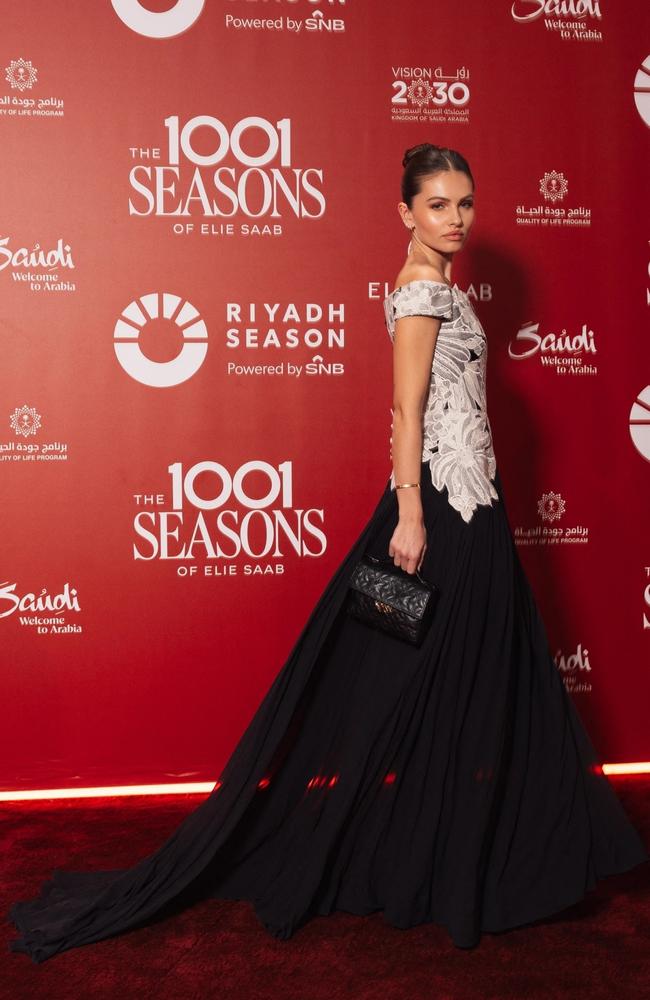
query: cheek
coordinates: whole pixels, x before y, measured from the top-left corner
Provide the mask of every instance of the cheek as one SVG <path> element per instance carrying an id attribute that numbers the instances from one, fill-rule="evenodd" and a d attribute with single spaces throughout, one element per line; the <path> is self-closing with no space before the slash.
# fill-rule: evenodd
<path id="1" fill-rule="evenodd" d="M 430 215 L 427 220 L 427 227 L 430 232 L 434 233 L 439 231 L 443 228 L 443 224 L 442 213 Z"/>

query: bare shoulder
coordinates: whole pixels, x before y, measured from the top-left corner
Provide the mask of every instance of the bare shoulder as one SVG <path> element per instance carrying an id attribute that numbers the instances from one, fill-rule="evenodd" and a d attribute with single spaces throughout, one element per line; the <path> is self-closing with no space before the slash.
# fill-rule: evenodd
<path id="1" fill-rule="evenodd" d="M 448 284 L 442 275 L 432 266 L 425 264 L 416 263 L 406 265 L 399 273 L 396 279 L 394 290 L 412 281 L 421 280 L 429 280 Z"/>

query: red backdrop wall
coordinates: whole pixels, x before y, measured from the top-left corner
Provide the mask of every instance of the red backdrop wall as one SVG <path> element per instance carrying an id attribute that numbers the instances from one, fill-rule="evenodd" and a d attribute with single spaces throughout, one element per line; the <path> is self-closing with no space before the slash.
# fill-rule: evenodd
<path id="1" fill-rule="evenodd" d="M 564 679 L 605 761 L 650 759 L 648 728 L 650 593 L 647 519 L 649 460 L 647 159 L 650 89 L 647 3 L 575 0 L 432 3 L 428 0 L 216 0 L 23 2 L 3 11 L 0 123 L 2 132 L 0 452 L 3 527 L 0 578 L 3 725 L 0 729 L 0 784 L 7 789 L 98 783 L 214 779 L 281 665 L 331 574 L 365 524 L 390 475 L 391 352 L 381 305 L 405 257 L 408 238 L 397 212 L 403 151 L 418 141 L 459 148 L 475 173 L 477 220 L 452 279 L 472 296 L 489 339 L 488 400 L 508 514 Z"/>

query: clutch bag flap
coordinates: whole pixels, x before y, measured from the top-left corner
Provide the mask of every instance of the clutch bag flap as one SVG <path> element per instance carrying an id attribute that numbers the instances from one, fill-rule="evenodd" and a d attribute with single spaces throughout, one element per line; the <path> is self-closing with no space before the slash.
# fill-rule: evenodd
<path id="1" fill-rule="evenodd" d="M 350 585 L 356 590 L 373 600 L 377 599 L 416 619 L 422 618 L 433 601 L 435 586 L 426 587 L 415 578 L 410 579 L 408 574 L 394 572 L 378 566 L 370 565 L 362 559 L 355 568 L 350 579 Z"/>

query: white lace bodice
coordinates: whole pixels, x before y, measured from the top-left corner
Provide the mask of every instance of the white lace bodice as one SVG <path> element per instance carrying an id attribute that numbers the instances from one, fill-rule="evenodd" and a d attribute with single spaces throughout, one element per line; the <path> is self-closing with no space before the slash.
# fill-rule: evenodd
<path id="1" fill-rule="evenodd" d="M 496 461 L 487 411 L 486 384 L 487 338 L 467 294 L 445 283 L 426 279 L 409 281 L 391 293 L 384 301 L 386 325 L 392 342 L 395 336 L 395 321 L 402 316 L 427 315 L 442 318 L 433 358 L 430 387 L 423 422 L 423 441 L 422 462 L 428 462 L 434 487 L 440 491 L 446 486 L 450 503 L 468 523 L 478 505 L 489 505 L 499 497 L 493 482 L 496 472 Z M 394 470 L 391 474 L 391 490 L 395 487 Z"/>

